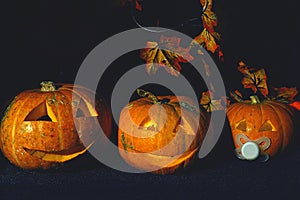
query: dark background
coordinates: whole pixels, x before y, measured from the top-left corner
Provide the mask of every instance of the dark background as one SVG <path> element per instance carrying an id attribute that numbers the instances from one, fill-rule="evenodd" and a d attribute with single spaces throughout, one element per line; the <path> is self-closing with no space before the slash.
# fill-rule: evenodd
<path id="1" fill-rule="evenodd" d="M 214 199 L 221 198 L 240 199 L 250 197 L 256 198 L 291 199 L 298 199 L 300 184 L 300 151 L 297 137 L 284 154 L 272 159 L 266 163 L 240 161 L 234 157 L 228 124 L 226 123 L 221 138 L 214 149 L 205 159 L 197 160 L 188 170 L 175 174 L 162 176 L 150 174 L 128 174 L 111 169 L 101 164 L 88 154 L 79 157 L 55 169 L 44 171 L 31 171 L 19 169 L 11 164 L 0 154 L 0 199 L 31 199 L 35 197 L 50 199 L 95 197 L 99 199 L 111 199 L 118 198 L 127 199 L 178 198 Z M 22 91 L 39 87 L 39 83 L 44 80 L 51 80 L 57 82 L 73 82 L 79 67 L 84 59 L 92 49 L 108 37 L 125 30 L 137 27 L 131 17 L 128 7 L 118 7 L 116 1 L 72 1 L 40 0 L 38 1 L 10 1 L 10 3 L 1 3 L 1 54 L 2 76 L 1 83 L 3 90 L 0 98 L 1 116 L 10 99 Z M 228 92 L 240 86 L 240 75 L 236 69 L 238 62 L 242 60 L 251 66 L 263 67 L 267 70 L 269 85 L 274 86 L 300 87 L 298 69 L 300 25 L 297 0 L 276 1 L 266 0 L 262 1 L 214 0 L 214 9 L 219 19 L 217 30 L 222 35 L 221 46 L 225 55 L 224 62 L 220 62 L 216 57 L 212 55 L 216 62 L 222 75 Z M 171 28 L 193 17 L 199 17 L 199 2 L 195 0 L 177 1 L 148 1 L 143 17 L 145 25 L 154 25 L 159 17 L 160 25 Z M 116 66 L 109 71 L 111 84 L 102 93 L 109 100 L 110 90 L 122 71 L 119 67 L 129 68 L 140 62 L 139 58 L 133 56 L 115 63 Z M 193 37 L 200 32 L 196 27 L 184 27 L 179 30 Z M 294 133 L 299 134 L 299 127 Z"/>

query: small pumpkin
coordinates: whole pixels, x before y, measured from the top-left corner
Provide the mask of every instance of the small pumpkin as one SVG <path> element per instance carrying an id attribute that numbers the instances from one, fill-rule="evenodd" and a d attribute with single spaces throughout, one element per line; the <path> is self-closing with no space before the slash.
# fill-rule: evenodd
<path id="1" fill-rule="evenodd" d="M 148 92 L 145 93 L 143 90 L 138 90 L 142 98 L 132 101 L 122 109 L 119 120 L 118 139 L 119 152 L 122 158 L 130 165 L 138 169 L 149 172 L 160 174 L 169 174 L 187 166 L 201 145 L 205 136 L 209 122 L 209 117 L 207 112 L 196 109 L 196 105 L 190 98 L 182 96 L 156 96 Z"/>
<path id="2" fill-rule="evenodd" d="M 94 105 L 91 100 L 96 96 L 94 92 L 82 86 L 71 84 L 58 84 L 54 85 L 52 81 L 43 81 L 41 89 L 26 90 L 17 95 L 7 108 L 1 122 L 0 133 L 0 144 L 2 152 L 9 161 L 17 166 L 27 169 L 34 169 L 39 168 L 46 169 L 55 166 L 56 164 L 68 161 L 87 151 L 87 147 L 82 144 L 83 139 L 91 144 L 96 140 L 100 124 L 107 137 L 110 137 L 111 127 L 111 113 L 104 101 L 97 97 Z"/>
<path id="3" fill-rule="evenodd" d="M 268 100 L 264 100 L 260 103 L 255 96 L 251 96 L 252 101 L 237 102 L 233 103 L 227 107 L 227 115 L 230 125 L 233 139 L 236 150 L 237 156 L 242 159 L 254 160 L 260 155 L 266 156 L 266 160 L 270 156 L 275 156 L 284 150 L 290 142 L 292 138 L 294 124 L 293 120 L 294 116 L 294 111 L 292 107 L 287 104 L 276 101 Z M 242 150 L 244 144 L 250 144 L 245 151 L 250 151 L 248 153 L 250 157 L 244 156 Z M 255 155 L 255 143 L 258 147 L 258 153 L 260 154 Z M 252 154 L 254 153 L 252 158 Z"/>

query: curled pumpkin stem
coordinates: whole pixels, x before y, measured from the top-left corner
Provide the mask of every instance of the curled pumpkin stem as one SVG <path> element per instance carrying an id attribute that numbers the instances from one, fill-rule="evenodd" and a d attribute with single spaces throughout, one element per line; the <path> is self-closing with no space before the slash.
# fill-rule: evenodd
<path id="1" fill-rule="evenodd" d="M 39 84 L 43 87 L 41 87 L 41 91 L 44 92 L 55 91 L 56 89 L 54 83 L 51 81 L 44 81 Z"/>
<path id="2" fill-rule="evenodd" d="M 258 96 L 257 95 L 254 95 L 250 96 L 250 99 L 252 104 L 259 104 L 261 102 Z"/>
<path id="3" fill-rule="evenodd" d="M 153 94 L 153 93 L 146 91 L 142 89 L 137 89 L 137 94 L 141 97 L 145 97 L 152 100 L 154 103 L 158 103 L 160 102 L 156 95 Z"/>

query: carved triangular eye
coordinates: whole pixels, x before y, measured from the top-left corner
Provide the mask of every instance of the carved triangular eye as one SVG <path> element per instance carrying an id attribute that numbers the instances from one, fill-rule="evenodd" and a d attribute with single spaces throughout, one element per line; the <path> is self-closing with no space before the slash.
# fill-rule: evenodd
<path id="1" fill-rule="evenodd" d="M 76 111 L 76 115 L 77 119 L 79 117 L 84 117 L 85 115 L 83 111 L 81 110 L 83 109 L 78 108 L 77 113 Z"/>
<path id="2" fill-rule="evenodd" d="M 53 121 L 48 114 L 47 111 L 45 103 L 42 103 L 35 108 L 26 116 L 25 121 Z"/>
<path id="3" fill-rule="evenodd" d="M 273 124 L 272 124 L 270 120 L 266 120 L 268 121 L 265 121 L 262 125 L 259 130 L 259 132 L 270 131 L 276 131 L 276 129 Z"/>
<path id="4" fill-rule="evenodd" d="M 245 132 L 246 132 L 246 120 L 244 119 L 242 120 L 236 124 L 235 128 L 238 130 Z"/>
<path id="5" fill-rule="evenodd" d="M 95 110 L 91 104 L 87 102 L 82 99 L 78 101 L 73 101 L 72 104 L 73 108 L 76 113 L 75 113 L 76 118 L 85 117 L 97 117 L 98 115 L 97 111 Z"/>

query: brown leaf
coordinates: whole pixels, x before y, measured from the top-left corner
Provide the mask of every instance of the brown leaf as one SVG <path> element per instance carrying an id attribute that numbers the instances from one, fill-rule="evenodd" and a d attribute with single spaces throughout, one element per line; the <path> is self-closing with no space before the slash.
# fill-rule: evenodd
<path id="1" fill-rule="evenodd" d="M 196 36 L 192 42 L 192 46 L 194 42 L 198 42 L 197 43 L 204 46 L 205 48 L 213 53 L 215 53 L 220 47 L 216 42 L 216 41 L 212 34 L 205 28 L 198 36 Z"/>
<path id="2" fill-rule="evenodd" d="M 176 37 L 166 37 L 162 35 L 159 42 L 147 42 L 146 48 L 141 50 L 140 55 L 142 59 L 146 60 L 146 68 L 148 75 L 152 75 L 156 73 L 159 67 L 164 67 L 166 71 L 172 75 L 176 76 L 180 75 L 181 67 L 180 63 L 187 63 L 193 59 L 189 52 L 189 48 L 184 48 L 180 46 L 181 39 Z"/>
<path id="3" fill-rule="evenodd" d="M 217 26 L 217 18 L 216 14 L 212 11 L 212 0 L 200 0 L 200 2 L 203 8 L 203 13 L 201 17 L 203 22 L 204 27 L 211 33 L 215 32 L 214 29 L 215 26 Z"/>
<path id="4" fill-rule="evenodd" d="M 244 87 L 244 88 L 248 88 L 252 89 L 254 93 L 257 93 L 258 89 L 261 93 L 261 94 L 267 97 L 268 93 L 269 93 L 267 83 L 267 77 L 264 69 L 262 67 L 261 69 L 249 68 L 245 63 L 241 61 L 239 64 L 238 69 L 243 75 L 245 77 L 242 79 L 242 83 Z"/>
<path id="5" fill-rule="evenodd" d="M 288 104 L 291 106 L 300 111 L 300 101 L 295 101 L 295 102 Z"/>
<path id="6" fill-rule="evenodd" d="M 223 58 L 223 52 L 222 52 L 220 47 L 217 43 L 216 40 L 220 40 L 220 34 L 215 31 L 215 26 L 217 26 L 218 22 L 217 16 L 212 10 L 212 0 L 200 0 L 200 2 L 203 8 L 201 17 L 203 24 L 204 29 L 195 39 L 198 43 L 204 46 L 207 50 L 212 52 L 213 53 L 218 52 L 218 54 L 219 58 Z"/>
<path id="7" fill-rule="evenodd" d="M 287 101 L 292 102 L 294 101 L 294 99 L 298 93 L 297 89 L 296 88 L 296 87 L 289 88 L 285 87 L 280 87 L 282 88 L 274 88 L 274 91 L 277 93 L 274 99 L 279 100 Z"/>
<path id="8" fill-rule="evenodd" d="M 225 105 L 227 105 L 229 104 L 229 100 L 228 102 L 227 97 L 225 97 L 218 99 L 213 99 L 213 93 L 209 91 L 205 92 L 203 92 L 200 101 L 200 105 L 208 112 L 210 112 L 220 110 L 225 110 Z"/>

